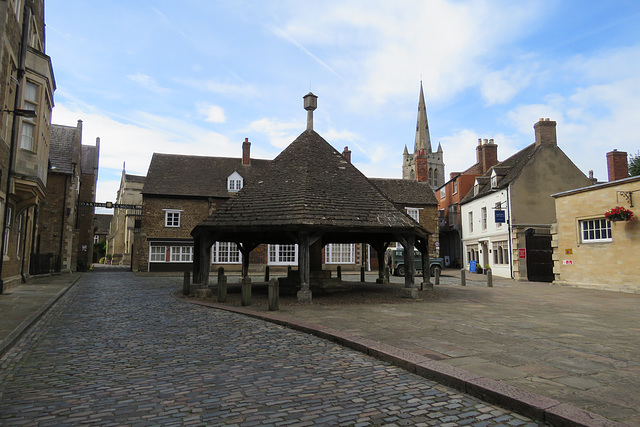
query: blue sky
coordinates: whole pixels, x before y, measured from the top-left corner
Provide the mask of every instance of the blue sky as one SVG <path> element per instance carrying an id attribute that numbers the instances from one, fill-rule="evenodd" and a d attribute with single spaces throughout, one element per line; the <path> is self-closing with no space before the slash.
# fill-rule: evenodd
<path id="1" fill-rule="evenodd" d="M 534 141 L 533 124 L 542 117 L 557 121 L 558 144 L 585 174 L 592 169 L 599 180 L 606 180 L 606 152 L 616 149 L 634 154 L 640 150 L 640 3 L 636 0 L 539 0 L 535 1 L 489 0 L 317 1 L 95 0 L 47 0 L 46 5 L 46 53 L 51 56 L 57 85 L 53 123 L 73 126 L 83 119 L 83 143 L 92 144 L 101 137 L 101 154 L 97 201 L 114 201 L 124 162 L 128 173 L 145 175 L 153 152 L 240 157 L 243 138 L 251 140 L 252 157 L 272 159 L 306 128 L 302 97 L 311 90 L 319 97 L 314 117 L 316 130 L 339 151 L 349 145 L 353 162 L 367 177 L 400 177 L 404 145 L 413 148 L 420 82 L 424 85 L 432 143 L 443 145 L 446 176 L 474 164 L 477 138 L 493 138 L 498 145 L 498 160 L 503 160 Z"/>

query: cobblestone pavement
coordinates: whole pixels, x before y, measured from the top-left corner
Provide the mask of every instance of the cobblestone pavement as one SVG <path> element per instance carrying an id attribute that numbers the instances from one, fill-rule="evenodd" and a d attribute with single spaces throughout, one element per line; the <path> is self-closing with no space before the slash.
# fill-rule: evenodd
<path id="1" fill-rule="evenodd" d="M 183 303 L 170 296 L 177 286 L 176 278 L 141 278 L 129 273 L 113 272 L 86 274 L 0 361 L 0 425 L 158 425 L 376 425 L 503 426 L 538 425 L 525 417 L 506 411 L 338 345 L 272 324 L 238 315 Z"/>

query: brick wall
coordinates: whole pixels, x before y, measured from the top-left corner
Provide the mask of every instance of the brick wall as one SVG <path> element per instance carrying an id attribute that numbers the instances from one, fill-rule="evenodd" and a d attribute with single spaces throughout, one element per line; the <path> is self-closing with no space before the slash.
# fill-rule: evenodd
<path id="1" fill-rule="evenodd" d="M 93 222 L 95 211 L 94 207 L 83 206 L 79 206 L 77 214 L 78 215 L 77 222 L 78 235 L 77 244 L 77 267 L 78 271 L 86 271 L 90 266 L 93 255 L 93 242 L 94 226 Z M 96 175 L 83 173 L 81 176 L 81 182 L 79 200 L 86 202 L 95 202 L 96 179 Z"/>

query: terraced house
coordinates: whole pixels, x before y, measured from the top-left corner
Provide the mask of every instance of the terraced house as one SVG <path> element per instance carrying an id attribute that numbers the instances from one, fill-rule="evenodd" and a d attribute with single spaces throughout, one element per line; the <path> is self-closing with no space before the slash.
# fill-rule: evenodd
<path id="1" fill-rule="evenodd" d="M 51 116 L 53 105 L 53 94 L 56 87 L 50 58 L 45 53 L 44 1 L 5 0 L 0 2 L 0 217 L 0 291 L 21 280 L 25 280 L 30 274 L 30 254 L 34 251 L 38 207 L 45 196 L 47 178 Z"/>

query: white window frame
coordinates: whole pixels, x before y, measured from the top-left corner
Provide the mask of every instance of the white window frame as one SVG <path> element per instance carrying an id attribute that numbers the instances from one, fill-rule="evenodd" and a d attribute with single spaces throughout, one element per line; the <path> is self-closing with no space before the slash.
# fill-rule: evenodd
<path id="1" fill-rule="evenodd" d="M 237 172 L 233 172 L 228 178 L 227 176 L 227 190 L 230 192 L 236 192 L 240 191 L 243 187 L 244 185 L 244 181 L 242 176 Z"/>
<path id="2" fill-rule="evenodd" d="M 446 196 L 446 186 L 443 186 L 440 190 L 440 199 L 444 199 Z"/>
<path id="3" fill-rule="evenodd" d="M 487 228 L 487 209 L 486 207 L 482 207 L 481 210 L 481 222 L 482 230 L 486 230 Z"/>
<path id="4" fill-rule="evenodd" d="M 23 119 L 21 127 L 21 131 L 20 148 L 26 150 L 30 151 L 34 151 L 35 145 L 34 143 L 36 130 L 35 129 L 35 124 L 29 122 Z"/>
<path id="5" fill-rule="evenodd" d="M 297 265 L 298 261 L 298 245 L 289 244 L 285 245 L 274 244 L 270 244 L 268 248 L 268 265 Z"/>
<path id="6" fill-rule="evenodd" d="M 498 241 L 492 242 L 493 260 L 493 264 L 498 265 L 509 265 L 509 258 L 508 243 L 507 239 L 502 241 Z"/>
<path id="7" fill-rule="evenodd" d="M 408 215 L 415 221 L 420 224 L 420 211 L 422 208 L 405 207 L 405 210 L 407 214 Z"/>
<path id="8" fill-rule="evenodd" d="M 333 244 L 327 244 L 325 247 L 325 264 L 355 264 L 355 244 L 347 244 L 335 243 Z"/>
<path id="9" fill-rule="evenodd" d="M 469 211 L 468 214 L 469 226 L 468 226 L 470 234 L 471 232 L 472 234 L 474 230 L 473 221 L 473 211 Z"/>
<path id="10" fill-rule="evenodd" d="M 6 226 L 4 232 L 5 234 L 4 239 L 4 243 L 3 254 L 5 257 L 8 253 L 9 242 L 10 236 L 10 232 L 12 224 L 12 218 L 13 210 L 11 205 L 5 204 L 5 209 L 7 209 L 8 210 L 7 215 L 7 221 Z"/>
<path id="11" fill-rule="evenodd" d="M 16 226 L 17 230 L 16 235 L 16 257 L 20 259 L 20 255 L 21 243 L 23 231 L 24 213 L 17 217 Z"/>
<path id="12" fill-rule="evenodd" d="M 149 250 L 149 262 L 166 262 L 166 246 L 164 245 L 155 245 L 151 244 Z"/>
<path id="13" fill-rule="evenodd" d="M 497 188 L 498 186 L 498 177 L 495 171 L 495 169 L 492 173 L 491 178 L 491 188 Z"/>
<path id="14" fill-rule="evenodd" d="M 458 187 L 457 178 L 453 180 L 453 189 L 452 194 L 457 194 L 458 190 Z"/>
<path id="15" fill-rule="evenodd" d="M 165 213 L 165 227 L 178 228 L 181 226 L 181 214 L 182 210 L 168 209 L 164 209 Z M 175 217 L 177 214 L 177 222 Z"/>
<path id="16" fill-rule="evenodd" d="M 175 263 L 186 263 L 193 262 L 193 246 L 170 246 L 170 262 Z"/>
<path id="17" fill-rule="evenodd" d="M 592 219 L 579 220 L 580 239 L 581 243 L 603 243 L 612 242 L 611 222 L 604 218 L 592 218 Z M 589 228 L 584 228 L 587 226 L 592 226 Z M 605 237 L 602 237 L 604 231 Z"/>
<path id="18" fill-rule="evenodd" d="M 242 254 L 238 248 L 236 243 L 232 242 L 216 242 L 212 247 L 212 264 L 242 264 Z"/>

